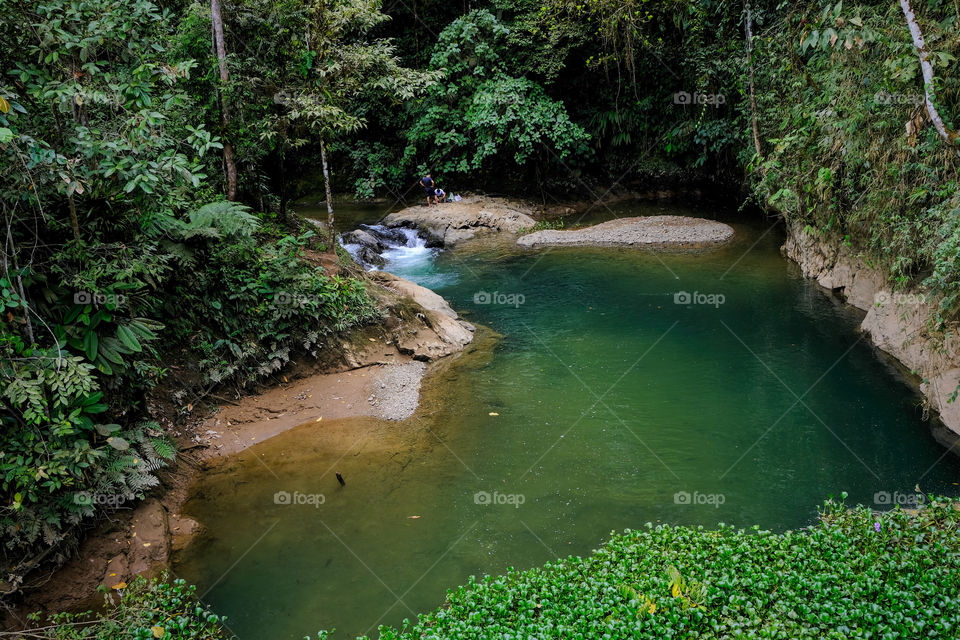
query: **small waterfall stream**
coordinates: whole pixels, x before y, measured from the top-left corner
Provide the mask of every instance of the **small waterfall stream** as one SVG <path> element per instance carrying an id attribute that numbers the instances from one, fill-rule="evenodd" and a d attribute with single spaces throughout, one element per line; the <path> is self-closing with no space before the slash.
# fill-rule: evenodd
<path id="1" fill-rule="evenodd" d="M 438 272 L 434 265 L 435 258 L 442 250 L 439 246 L 435 246 L 415 229 L 403 227 L 389 227 L 378 224 L 362 224 L 355 230 L 341 235 L 341 244 L 352 257 L 368 271 L 378 270 L 382 269 L 411 280 L 423 286 L 434 287 L 451 284 L 457 280 L 456 274 L 450 271 Z"/>

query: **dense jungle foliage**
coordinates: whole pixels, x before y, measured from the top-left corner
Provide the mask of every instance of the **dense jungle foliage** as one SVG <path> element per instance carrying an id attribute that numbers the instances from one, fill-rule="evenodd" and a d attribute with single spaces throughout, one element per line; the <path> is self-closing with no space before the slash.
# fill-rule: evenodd
<path id="1" fill-rule="evenodd" d="M 333 247 L 289 215 L 290 200 L 323 187 L 322 164 L 330 165 L 334 191 L 416 201 L 418 175 L 430 167 L 443 186 L 516 194 L 549 202 L 667 184 L 697 184 L 844 241 L 887 270 L 897 286 L 925 285 L 938 299 L 942 324 L 951 321 L 960 307 L 960 225 L 956 164 L 960 4 L 938 0 L 913 0 L 911 12 L 926 44 L 919 54 L 903 2 L 679 2 L 664 0 L 495 0 L 382 4 L 376 0 L 7 0 L 0 8 L 0 206 L 3 212 L 0 335 L 3 380 L 0 458 L 1 593 L 10 594 L 41 584 L 49 573 L 35 570 L 67 558 L 81 531 L 109 504 L 136 499 L 158 483 L 156 472 L 175 458 L 175 446 L 165 428 L 146 411 L 150 392 L 176 378 L 183 407 L 218 385 L 244 386 L 280 370 L 295 354 L 322 352 L 332 335 L 379 317 L 363 279 L 322 268 L 318 254 L 336 255 Z"/>

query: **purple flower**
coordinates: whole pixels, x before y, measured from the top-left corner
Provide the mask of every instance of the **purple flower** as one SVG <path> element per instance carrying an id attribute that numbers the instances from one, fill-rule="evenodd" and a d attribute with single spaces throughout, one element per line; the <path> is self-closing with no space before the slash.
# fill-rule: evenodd
<path id="1" fill-rule="evenodd" d="M 881 523 L 879 522 L 875 522 L 874 525 L 875 531 L 879 533 L 881 530 Z"/>

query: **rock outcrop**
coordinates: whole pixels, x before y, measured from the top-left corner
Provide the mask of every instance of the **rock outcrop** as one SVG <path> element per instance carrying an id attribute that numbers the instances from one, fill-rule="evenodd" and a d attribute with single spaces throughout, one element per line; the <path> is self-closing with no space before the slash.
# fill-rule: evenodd
<path id="1" fill-rule="evenodd" d="M 804 275 L 817 280 L 820 285 L 844 296 L 848 303 L 867 312 L 860 326 L 878 348 L 889 354 L 922 379 L 920 391 L 950 430 L 960 435 L 960 402 L 949 402 L 960 383 L 960 339 L 954 335 L 945 336 L 931 330 L 934 299 L 921 290 L 893 292 L 885 273 L 869 264 L 849 247 L 836 239 L 805 232 L 800 225 L 790 225 L 782 252 L 799 265 Z"/>
<path id="2" fill-rule="evenodd" d="M 355 255 L 362 264 L 371 265 L 377 267 L 383 267 L 386 260 L 382 257 L 381 253 L 387 249 L 387 245 L 378 237 L 368 231 L 361 228 L 342 235 L 341 240 L 344 245 L 352 245 L 356 247 Z"/>
<path id="3" fill-rule="evenodd" d="M 459 319 L 458 315 L 441 296 L 426 288 L 387 272 L 371 272 L 371 277 L 385 288 L 395 293 L 399 299 L 394 304 L 403 299 L 410 299 L 415 305 L 415 315 L 419 323 L 407 322 L 400 325 L 393 331 L 394 341 L 400 351 L 416 360 L 427 361 L 438 359 L 459 351 L 472 341 L 475 328 L 470 324 Z"/>
<path id="4" fill-rule="evenodd" d="M 546 246 L 617 246 L 650 247 L 698 247 L 719 244 L 727 241 L 734 236 L 734 229 L 726 224 L 706 219 L 683 216 L 649 216 L 617 219 L 581 229 L 539 231 L 522 236 L 517 241 L 518 245 L 527 247 Z"/>
<path id="5" fill-rule="evenodd" d="M 534 226 L 533 210 L 518 203 L 500 198 L 471 196 L 463 199 L 459 202 L 445 203 L 435 206 L 413 206 L 391 214 L 383 220 L 383 224 L 389 227 L 405 227 L 416 228 L 431 242 L 446 246 L 487 233 L 503 232 L 516 233 L 522 229 Z"/>

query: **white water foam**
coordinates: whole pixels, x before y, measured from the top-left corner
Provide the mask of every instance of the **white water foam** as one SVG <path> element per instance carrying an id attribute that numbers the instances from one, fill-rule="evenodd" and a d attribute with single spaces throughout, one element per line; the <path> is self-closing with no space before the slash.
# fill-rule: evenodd
<path id="1" fill-rule="evenodd" d="M 427 240 L 420 235 L 417 230 L 403 227 L 391 228 L 380 225 L 362 225 L 362 228 L 376 236 L 388 247 L 381 255 L 386 262 L 382 269 L 408 279 L 418 284 L 432 288 L 450 284 L 457 279 L 454 273 L 438 273 L 434 267 L 434 259 L 440 251 L 439 247 L 427 247 Z M 358 257 L 363 245 L 355 244 L 342 244 L 345 250 L 369 271 L 379 270 L 377 266 L 366 264 Z"/>

